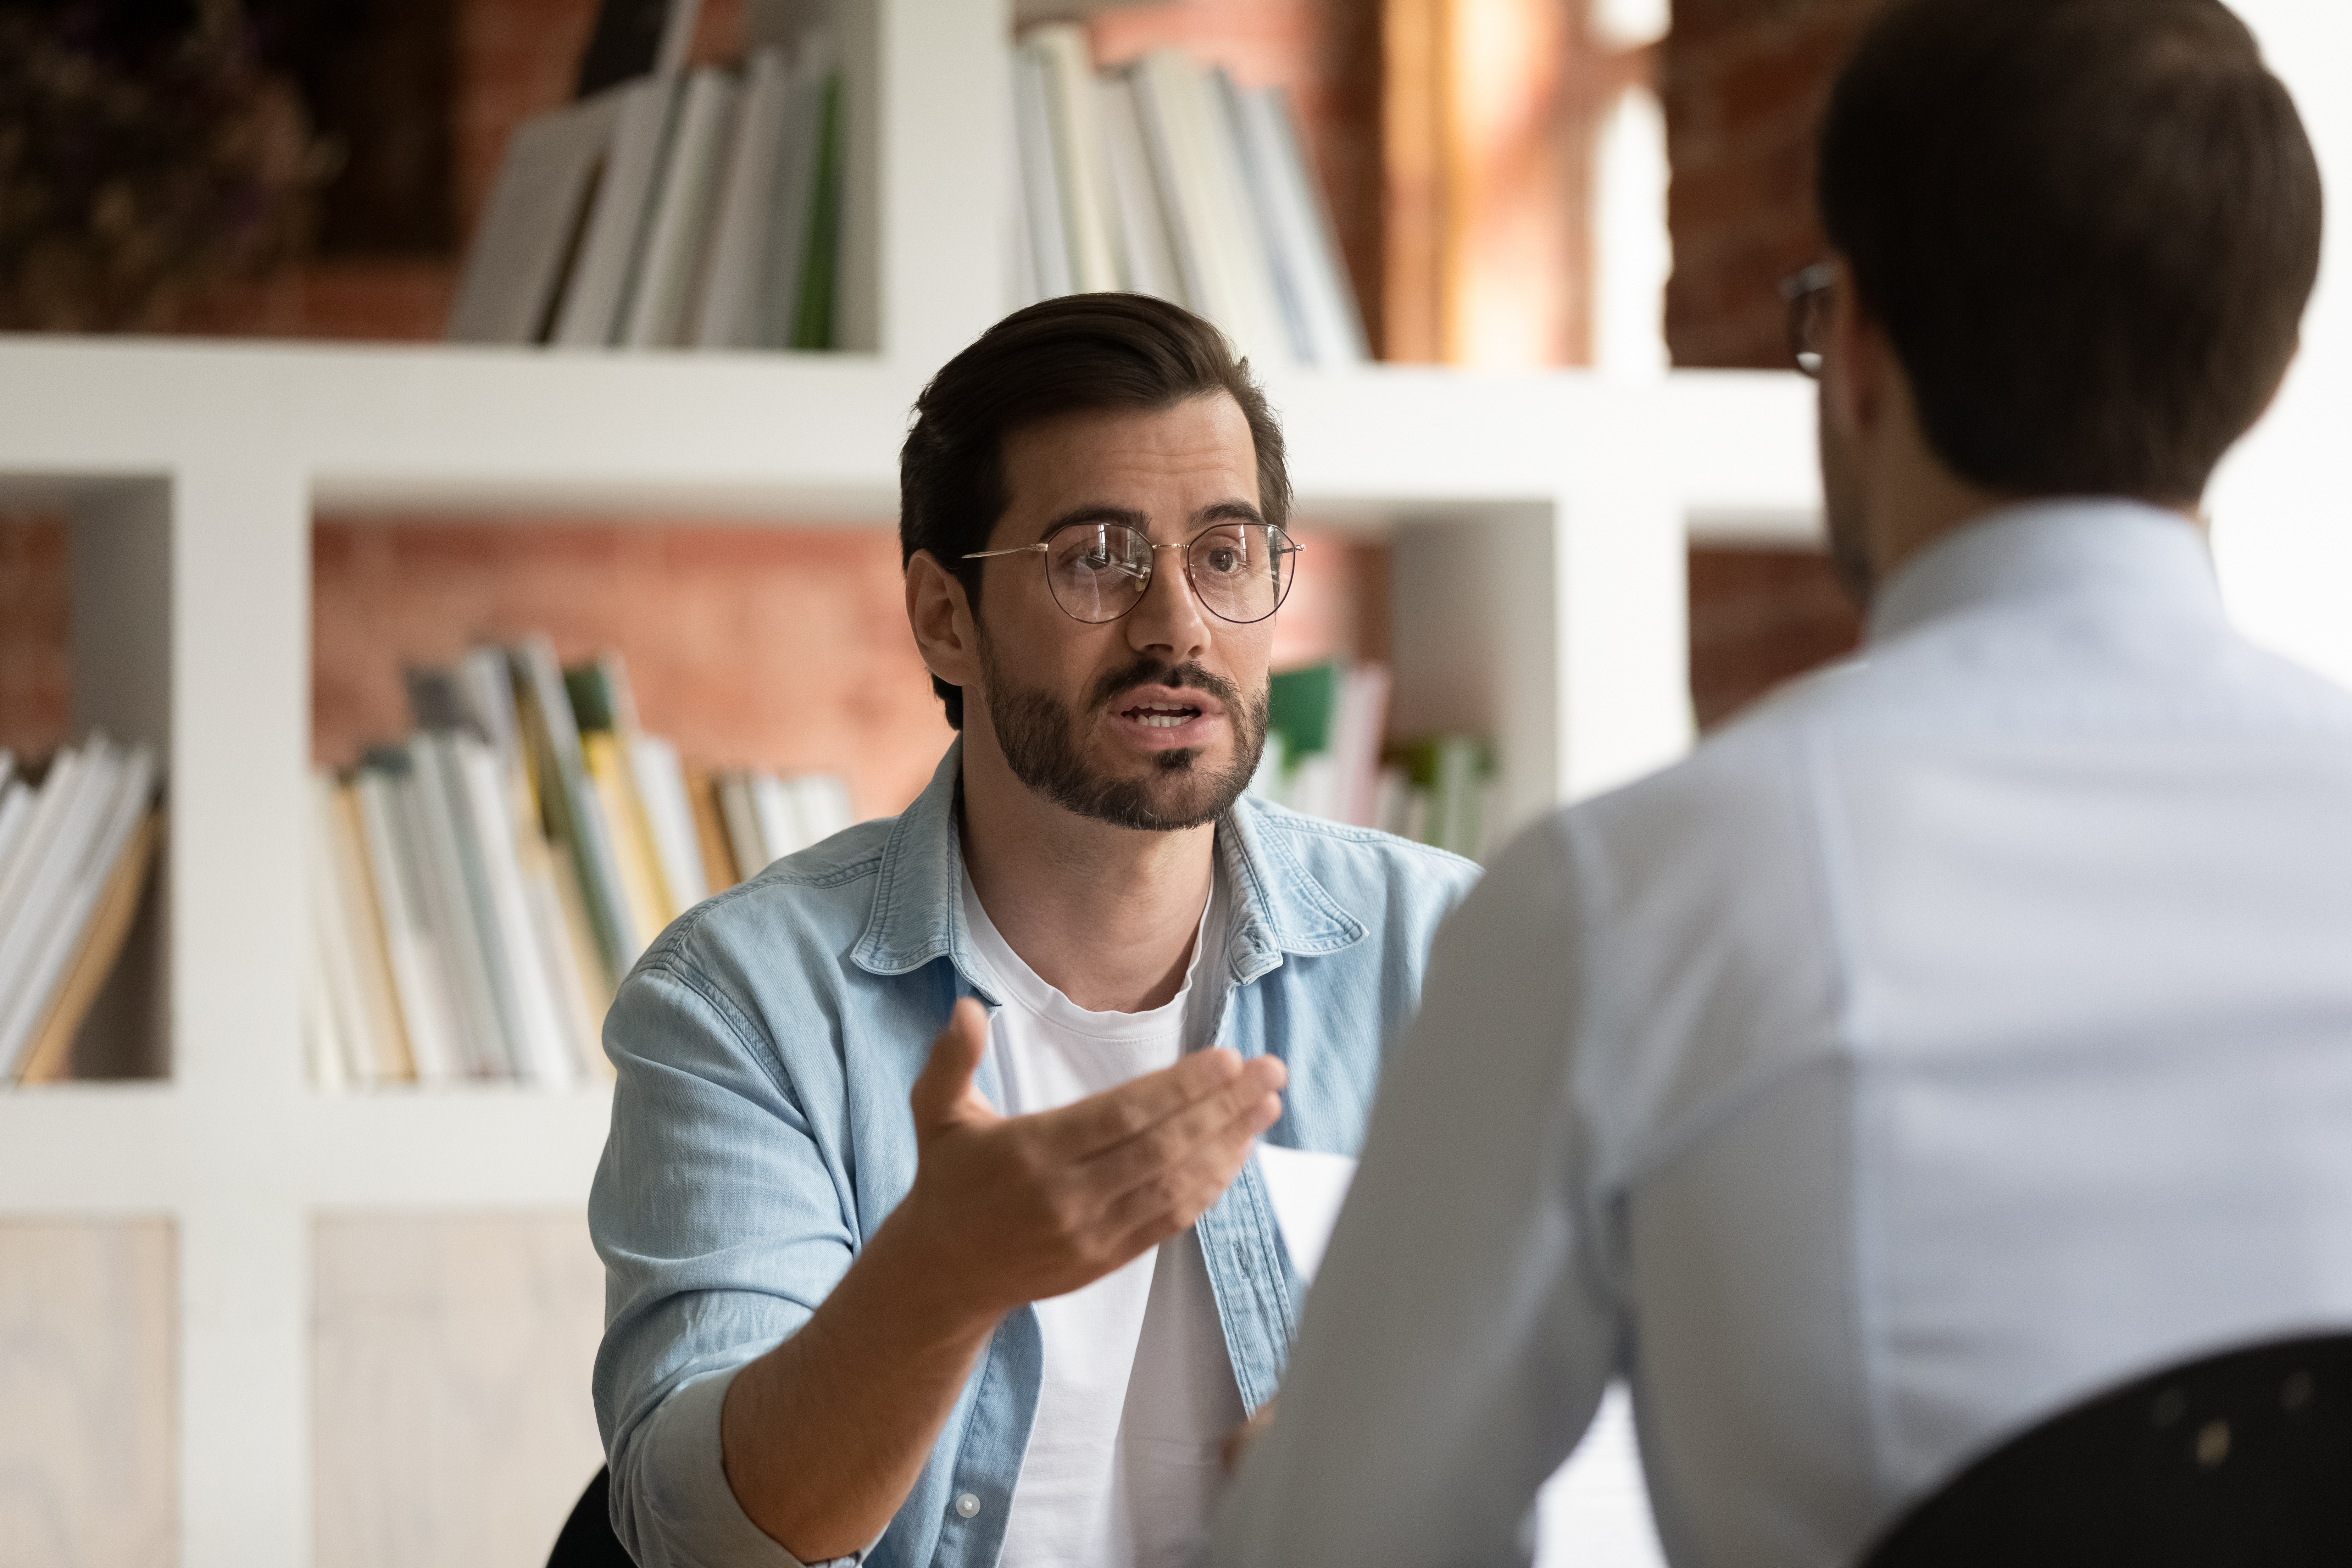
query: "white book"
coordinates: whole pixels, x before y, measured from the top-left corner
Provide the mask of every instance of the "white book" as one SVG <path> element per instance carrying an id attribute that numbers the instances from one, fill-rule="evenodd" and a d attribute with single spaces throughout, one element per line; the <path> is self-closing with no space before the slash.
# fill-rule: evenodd
<path id="1" fill-rule="evenodd" d="M 379 1079 L 378 1065 L 389 1052 L 376 1042 L 362 990 L 357 937 L 347 916 L 348 896 L 340 883 L 340 868 L 333 846 L 334 777 L 329 769 L 312 772 L 306 793 L 305 881 L 315 981 L 324 988 L 320 1005 L 335 1035 L 332 1054 L 341 1062 L 334 1082 L 373 1083 Z"/>
<path id="2" fill-rule="evenodd" d="M 719 164 L 736 110 L 739 87 L 726 72 L 703 67 L 687 76 L 663 172 L 647 220 L 643 262 L 619 341 L 632 347 L 669 347 L 687 342 L 694 290 L 707 254 Z"/>
<path id="3" fill-rule="evenodd" d="M 1278 362 L 1290 356 L 1256 225 L 1244 191 L 1229 117 L 1219 107 L 1207 77 L 1187 56 L 1174 48 L 1160 48 L 1146 55 L 1130 68 L 1139 114 L 1190 307 L 1216 322 L 1251 356 Z"/>
<path id="4" fill-rule="evenodd" d="M 738 769 L 722 775 L 719 782 L 719 803 L 731 853 L 743 880 L 750 880 L 771 862 L 753 801 L 751 773 Z"/>
<path id="5" fill-rule="evenodd" d="M 26 961 L 9 985 L 0 987 L 0 1063 L 10 1075 L 21 1065 L 18 1058 L 42 1021 L 73 957 L 115 864 L 151 805 L 154 774 L 154 752 L 143 742 L 117 756 L 86 833 L 35 938 Z"/>
<path id="6" fill-rule="evenodd" d="M 446 736 L 417 733 L 407 742 L 413 771 L 402 792 L 411 811 L 419 867 L 436 941 L 449 978 L 463 1064 L 467 1077 L 502 1079 L 514 1077 L 514 1058 L 487 954 L 487 897 L 470 885 L 459 818 L 460 788 L 446 758 Z"/>
<path id="7" fill-rule="evenodd" d="M 1060 170 L 1055 152 L 1045 63 L 1037 51 L 1024 45 L 1015 49 L 1013 60 L 1013 95 L 1015 142 L 1030 258 L 1040 300 L 1057 298 L 1075 291 L 1075 274 Z"/>
<path id="8" fill-rule="evenodd" d="M 553 982 L 553 967 L 544 951 L 517 850 L 514 801 L 504 771 L 488 746 L 468 735 L 447 736 L 452 761 L 465 790 L 469 826 L 491 917 L 486 923 L 486 946 L 513 1051 L 516 1078 L 530 1082 L 560 1086 L 572 1080 L 577 1047 Z"/>
<path id="9" fill-rule="evenodd" d="M 105 811 L 112 800 L 121 767 L 115 750 L 102 734 L 93 734 L 84 748 L 68 757 L 63 752 L 44 786 L 43 810 L 35 817 L 26 855 L 13 870 L 0 922 L 0 1016 L 5 1016 L 7 1000 L 20 997 L 30 983 L 36 955 Z M 0 1049 L 0 1078 L 8 1075 L 13 1058 Z"/>
<path id="10" fill-rule="evenodd" d="M 1292 356 L 1300 363 L 1316 363 L 1315 347 L 1296 262 L 1280 234 L 1272 176 L 1265 167 L 1265 154 L 1254 119 L 1228 74 L 1220 68 L 1205 73 L 1210 100 L 1231 151 L 1235 187 L 1250 217 L 1259 250 L 1260 263 Z"/>
<path id="11" fill-rule="evenodd" d="M 386 943 L 388 963 L 419 1083 L 450 1083 L 466 1076 L 457 1025 L 435 931 L 428 914 L 394 776 L 370 768 L 354 780 L 362 829 Z"/>
<path id="12" fill-rule="evenodd" d="M 1066 21 L 1031 28 L 1024 40 L 1039 62 L 1070 257 L 1074 291 L 1116 291 L 1121 287 L 1122 267 L 1094 72 L 1085 29 Z"/>
<path id="13" fill-rule="evenodd" d="M 23 779 L 9 781 L 0 792 L 0 880 L 4 880 L 19 847 L 24 842 L 36 804 L 36 792 Z"/>
<path id="14" fill-rule="evenodd" d="M 337 1025 L 335 1011 L 330 998 L 331 988 L 320 932 L 315 921 L 306 924 L 303 971 L 299 1002 L 303 1044 L 312 1084 L 323 1089 L 341 1089 L 346 1082 L 348 1051 Z"/>
<path id="15" fill-rule="evenodd" d="M 18 850 L 0 873 L 0 945 L 4 943 L 33 884 L 46 864 L 87 762 L 83 749 L 61 747 L 31 800 L 30 809 L 18 829 Z"/>
<path id="16" fill-rule="evenodd" d="M 797 852 L 814 841 L 802 819 L 797 791 L 784 780 L 766 772 L 753 772 L 748 775 L 751 806 L 757 824 L 762 852 L 760 863 L 763 866 Z"/>
<path id="17" fill-rule="evenodd" d="M 790 781 L 797 809 L 797 816 L 806 839 L 802 847 L 816 844 L 855 825 L 855 816 L 845 783 L 836 775 L 812 773 Z"/>
<path id="18" fill-rule="evenodd" d="M 767 233 L 771 223 L 793 84 L 788 57 L 780 49 L 767 47 L 752 53 L 722 164 L 708 265 L 691 325 L 690 341 L 698 347 L 729 349 L 759 346 L 759 293 Z"/>
<path id="19" fill-rule="evenodd" d="M 549 331 L 603 167 L 611 151 L 622 98 L 616 88 L 521 123 L 509 140 L 470 247 L 446 336 L 457 342 L 527 343 L 541 341 Z"/>
<path id="20" fill-rule="evenodd" d="M 1336 820 L 1357 826 L 1378 826 L 1377 802 L 1378 774 L 1391 688 L 1390 671 L 1381 664 L 1367 662 L 1348 666 L 1339 695 L 1331 747 L 1337 775 L 1330 816 Z"/>
<path id="21" fill-rule="evenodd" d="M 1360 364 L 1369 357 L 1360 315 L 1338 250 L 1336 234 L 1319 185 L 1310 174 L 1286 95 L 1277 88 L 1237 90 L 1235 100 L 1249 158 L 1262 197 L 1261 212 L 1270 242 L 1297 296 L 1304 362 L 1328 368 Z"/>
<path id="22" fill-rule="evenodd" d="M 807 273 L 820 168 L 822 127 L 827 85 L 837 67 L 829 36 L 818 31 L 806 37 L 793 60 L 756 295 L 754 339 L 758 346 L 782 350 L 792 346 L 802 290 Z"/>
<path id="23" fill-rule="evenodd" d="M 629 736 L 625 748 L 640 804 L 644 809 L 657 863 L 674 914 L 681 914 L 709 896 L 693 814 L 677 747 L 665 739 L 641 732 Z"/>
<path id="24" fill-rule="evenodd" d="M 619 99 L 614 132 L 572 270 L 557 317 L 551 341 L 567 346 L 606 346 L 615 342 L 625 317 L 655 188 L 664 160 L 677 97 L 676 78 L 656 75 L 611 89 Z"/>
<path id="25" fill-rule="evenodd" d="M 1182 279 L 1171 243 L 1167 220 L 1138 114 L 1134 86 L 1129 76 L 1115 73 L 1097 79 L 1096 88 L 1113 211 L 1119 236 L 1120 287 L 1127 290 L 1158 297 L 1181 305 L 1187 303 Z"/>

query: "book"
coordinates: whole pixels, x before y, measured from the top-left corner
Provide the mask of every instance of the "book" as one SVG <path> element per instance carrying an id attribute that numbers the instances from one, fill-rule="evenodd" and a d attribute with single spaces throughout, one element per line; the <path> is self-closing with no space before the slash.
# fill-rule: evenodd
<path id="1" fill-rule="evenodd" d="M 697 768 L 686 769 L 686 785 L 696 832 L 697 847 L 703 864 L 707 888 L 714 893 L 730 888 L 741 879 L 719 807 L 718 781 L 706 771 Z"/>
<path id="2" fill-rule="evenodd" d="M 1133 82 L 1126 74 L 1117 73 L 1097 78 L 1098 111 L 1114 216 L 1119 236 L 1120 287 L 1129 291 L 1155 296 L 1180 305 L 1188 304 L 1138 110 Z"/>
<path id="3" fill-rule="evenodd" d="M 1276 674 L 1271 682 L 1268 747 L 1252 789 L 1296 810 L 1358 826 L 1381 826 L 1380 770 L 1391 687 L 1390 671 L 1379 663 L 1334 661 Z"/>
<path id="4" fill-rule="evenodd" d="M 762 242 L 761 267 L 755 291 L 753 341 L 757 346 L 782 349 L 793 348 L 803 294 L 809 279 L 814 219 L 824 148 L 822 136 L 827 83 L 835 68 L 829 36 L 816 32 L 804 40 L 793 58 L 787 84 L 782 136 Z"/>
<path id="5" fill-rule="evenodd" d="M 426 911 L 415 862 L 417 850 L 408 842 L 406 816 L 396 795 L 396 776 L 380 764 L 362 768 L 352 786 L 385 944 L 388 963 L 416 1080 L 427 1084 L 448 1083 L 465 1076 L 446 973 Z"/>
<path id="6" fill-rule="evenodd" d="M 1045 65 L 1034 50 L 1016 49 L 1013 64 L 1014 132 L 1030 287 L 1035 299 L 1059 298 L 1076 289 L 1059 159 L 1055 156 Z"/>
<path id="7" fill-rule="evenodd" d="M 162 831 L 162 813 L 152 808 L 146 812 L 110 868 L 69 963 L 25 1056 L 18 1080 L 26 1083 L 59 1082 L 70 1075 L 72 1047 L 103 983 L 111 973 L 149 887 Z"/>
<path id="8" fill-rule="evenodd" d="M 667 740 L 640 731 L 623 737 L 627 759 L 672 917 L 684 912 L 709 895 L 694 811 L 688 795 L 688 781 L 676 747 Z"/>
<path id="9" fill-rule="evenodd" d="M 531 766 L 549 840 L 571 858 L 585 910 L 595 931 L 606 981 L 615 985 L 633 965 L 645 942 L 623 885 L 614 835 L 586 770 L 578 725 L 552 647 L 544 637 L 532 637 L 511 647 L 521 741 Z"/>
<path id="10" fill-rule="evenodd" d="M 1327 368 L 1360 364 L 1370 358 L 1362 317 L 1340 257 L 1335 223 L 1320 184 L 1312 177 L 1287 96 L 1278 87 L 1239 90 L 1237 104 L 1249 160 L 1263 183 L 1270 238 L 1296 288 L 1302 318 L 1302 360 Z"/>
<path id="11" fill-rule="evenodd" d="M 719 801 L 739 880 L 749 880 L 772 863 L 752 797 L 751 773 L 737 769 L 722 775 L 718 782 Z"/>
<path id="12" fill-rule="evenodd" d="M 379 1051 L 373 1037 L 376 1022 L 362 998 L 360 943 L 350 924 L 351 900 L 340 884 L 341 869 L 333 842 L 332 802 L 337 785 L 331 772 L 313 771 L 306 793 L 303 844 L 305 882 L 310 918 L 311 954 L 305 979 L 320 992 L 309 1005 L 330 1036 L 314 1047 L 322 1060 L 331 1058 L 335 1082 L 374 1082 Z"/>
<path id="13" fill-rule="evenodd" d="M 666 162 L 679 98 L 677 78 L 653 75 L 614 88 L 618 100 L 614 128 L 573 266 L 549 340 L 567 346 L 608 346 L 617 342 L 629 313 L 644 252 L 647 218 Z"/>
<path id="14" fill-rule="evenodd" d="M 738 86 L 725 72 L 704 67 L 688 73 L 680 90 L 675 125 L 648 210 L 638 275 L 617 335 L 621 344 L 642 347 L 673 347 L 686 342 L 698 281 L 706 261 L 720 160 L 737 107 Z"/>
<path id="15" fill-rule="evenodd" d="M 68 814 L 67 821 L 84 823 L 83 829 L 62 839 L 62 873 L 47 897 L 30 900 L 20 913 L 28 940 L 18 948 L 22 957 L 0 989 L 0 1075 L 20 1065 L 32 1034 L 43 1018 L 103 891 L 114 864 L 153 803 L 154 751 L 142 742 L 125 751 L 94 736 L 89 750 L 100 759 L 76 793 L 88 809 Z"/>
<path id="16" fill-rule="evenodd" d="M 480 871 L 468 868 L 476 856 L 462 816 L 462 789 L 446 745 L 447 731 L 414 734 L 405 746 L 411 766 L 398 791 L 408 809 L 426 912 L 448 975 L 463 1074 L 470 1078 L 514 1077 L 517 1062 L 494 970 L 488 889 L 479 884 Z"/>
<path id="17" fill-rule="evenodd" d="M 540 343 L 549 340 L 571 270 L 575 264 L 598 184 L 612 148 L 623 96 L 614 90 L 523 121 L 507 145 L 467 257 L 446 335 L 450 341 L 488 343 Z"/>
<path id="18" fill-rule="evenodd" d="M 790 348 L 807 351 L 828 350 L 835 346 L 845 148 L 846 84 L 844 73 L 835 68 L 824 78 L 818 105 L 814 148 L 814 188 L 808 202 L 807 229 L 794 302 Z"/>
<path id="19" fill-rule="evenodd" d="M 1070 289 L 1079 292 L 1118 290 L 1122 285 L 1122 268 L 1106 159 L 1107 150 L 1086 32 L 1079 25 L 1066 22 L 1043 25 L 1028 31 L 1021 47 L 1034 58 L 1036 80 L 1042 94 L 1042 117 L 1069 268 Z"/>
<path id="20" fill-rule="evenodd" d="M 760 297 L 766 269 L 767 240 L 776 202 L 795 82 L 786 52 L 772 47 L 755 50 L 747 64 L 740 104 L 722 156 L 709 258 L 694 309 L 689 339 L 698 348 L 755 348 L 761 342 Z"/>
<path id="21" fill-rule="evenodd" d="M 1231 171 L 1235 196 L 1252 217 L 1252 236 L 1259 249 L 1257 272 L 1264 279 L 1291 355 L 1301 363 L 1314 363 L 1315 349 L 1302 293 L 1304 283 L 1289 247 L 1283 243 L 1276 185 L 1258 142 L 1256 117 L 1250 112 L 1228 73 L 1220 68 L 1205 73 L 1211 105 L 1223 134 L 1215 139 L 1231 149 Z"/>

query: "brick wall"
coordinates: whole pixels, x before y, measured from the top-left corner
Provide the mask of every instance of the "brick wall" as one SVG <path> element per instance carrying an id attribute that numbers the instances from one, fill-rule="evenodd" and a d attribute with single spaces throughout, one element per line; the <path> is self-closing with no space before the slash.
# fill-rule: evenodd
<path id="1" fill-rule="evenodd" d="M 1820 258 L 1821 242 L 1813 211 L 1811 144 L 1828 83 L 1877 0 L 1675 0 L 1673 30 L 1662 47 L 1660 79 L 1673 173 L 1668 203 L 1675 266 L 1667 298 L 1667 337 L 1675 363 L 1692 366 L 1780 368 L 1787 363 L 1778 279 Z"/>

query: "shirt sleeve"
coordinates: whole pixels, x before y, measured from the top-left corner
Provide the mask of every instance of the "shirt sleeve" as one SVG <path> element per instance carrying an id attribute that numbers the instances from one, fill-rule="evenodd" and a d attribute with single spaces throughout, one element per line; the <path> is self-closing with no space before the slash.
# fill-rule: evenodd
<path id="1" fill-rule="evenodd" d="M 752 1523 L 736 1501 L 720 1460 L 719 1408 L 735 1371 L 797 1330 L 847 1268 L 854 1250 L 840 1189 L 802 1106 L 771 1052 L 719 990 L 682 963 L 640 969 L 621 989 L 606 1022 L 605 1045 L 617 1073 L 611 1132 L 590 1199 L 591 1231 L 607 1269 L 607 1329 L 597 1358 L 593 1392 L 610 1464 L 613 1526 L 639 1568 L 803 1567 Z"/>
<path id="2" fill-rule="evenodd" d="M 1359 1173 L 1304 1312 L 1299 1342 L 1269 1430 L 1220 1507 L 1214 1561 L 1222 1568 L 1338 1568 L 1368 1563 L 1527 1563 L 1533 1544 L 1530 1512 L 1538 1489 L 1580 1438 L 1619 1361 L 1618 1320 L 1596 1250 L 1599 1223 L 1583 1173 L 1591 1147 L 1575 1106 L 1576 1054 L 1588 1009 L 1588 940 L 1567 826 L 1557 817 L 1523 836 L 1440 932 L 1423 988 L 1423 1009 L 1382 1081 Z"/>

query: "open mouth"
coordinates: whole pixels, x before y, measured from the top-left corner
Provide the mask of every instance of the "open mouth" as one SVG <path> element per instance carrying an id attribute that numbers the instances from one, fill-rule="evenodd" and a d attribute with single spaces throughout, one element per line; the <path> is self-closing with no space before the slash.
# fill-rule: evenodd
<path id="1" fill-rule="evenodd" d="M 1148 728 L 1169 729 L 1179 727 L 1202 715 L 1203 710 L 1197 706 L 1155 702 L 1147 702 L 1132 705 L 1121 710 L 1123 715 Z"/>

